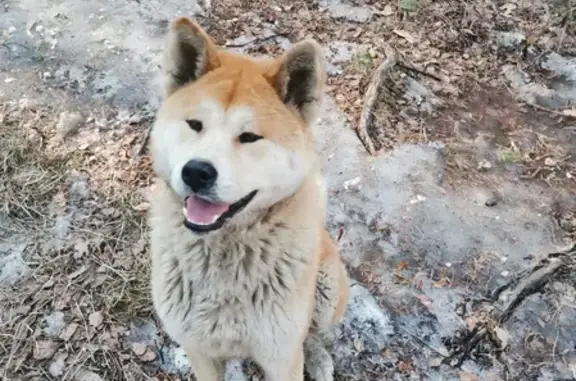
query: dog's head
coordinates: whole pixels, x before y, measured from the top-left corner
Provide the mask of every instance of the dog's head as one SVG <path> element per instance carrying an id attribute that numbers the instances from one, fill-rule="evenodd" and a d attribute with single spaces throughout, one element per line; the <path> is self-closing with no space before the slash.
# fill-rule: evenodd
<path id="1" fill-rule="evenodd" d="M 166 97 L 157 116 L 152 132 L 151 147 L 156 172 L 182 200 L 185 225 L 194 232 L 206 232 L 219 229 L 226 223 L 241 223 L 256 212 L 264 210 L 295 193 L 309 175 L 315 164 L 314 150 L 309 128 L 316 118 L 321 104 L 326 76 L 321 48 L 313 41 L 307 40 L 294 45 L 282 56 L 276 59 L 260 60 L 231 53 L 217 46 L 199 25 L 187 18 L 180 18 L 173 23 L 167 41 L 163 66 L 166 83 Z"/>

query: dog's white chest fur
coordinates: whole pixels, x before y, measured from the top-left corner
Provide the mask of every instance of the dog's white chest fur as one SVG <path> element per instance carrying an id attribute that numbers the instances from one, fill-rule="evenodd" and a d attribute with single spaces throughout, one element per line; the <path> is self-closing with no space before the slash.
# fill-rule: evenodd
<path id="1" fill-rule="evenodd" d="M 214 356 L 250 357 L 252 351 L 271 338 L 282 336 L 277 327 L 305 326 L 313 304 L 313 292 L 304 297 L 296 294 L 308 271 L 316 267 L 310 264 L 310 240 L 293 240 L 294 235 L 283 223 L 272 223 L 259 226 L 241 236 L 210 238 L 195 237 L 173 219 L 161 224 L 155 224 L 156 228 L 152 233 L 153 271 L 152 276 L 154 304 L 168 334 L 176 340 L 200 346 Z"/>

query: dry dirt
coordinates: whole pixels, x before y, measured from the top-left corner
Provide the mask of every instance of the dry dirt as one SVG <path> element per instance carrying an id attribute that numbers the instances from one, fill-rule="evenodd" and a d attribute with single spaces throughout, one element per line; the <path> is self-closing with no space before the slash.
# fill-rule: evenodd
<path id="1" fill-rule="evenodd" d="M 159 65 L 163 36 L 170 21 L 178 15 L 194 15 L 220 43 L 247 53 L 273 55 L 302 38 L 313 37 L 324 45 L 329 63 L 329 96 L 325 112 L 317 127 L 318 146 L 330 192 L 328 227 L 339 243 L 352 278 L 351 301 L 333 349 L 338 380 L 576 380 L 576 280 L 574 273 L 576 222 L 576 8 L 575 0 L 445 1 L 300 0 L 291 2 L 228 0 L 197 3 L 172 0 L 100 0 L 94 1 L 0 0 L 0 359 L 0 380 L 176 380 L 191 377 L 184 353 L 164 335 L 152 312 L 148 284 L 147 196 L 153 183 L 146 143 L 147 132 L 160 98 Z M 371 74 L 382 61 L 389 46 L 402 58 L 386 77 L 367 134 L 378 155 L 368 155 L 355 134 Z M 226 380 L 260 380 L 259 373 L 252 364 L 230 363 Z"/>

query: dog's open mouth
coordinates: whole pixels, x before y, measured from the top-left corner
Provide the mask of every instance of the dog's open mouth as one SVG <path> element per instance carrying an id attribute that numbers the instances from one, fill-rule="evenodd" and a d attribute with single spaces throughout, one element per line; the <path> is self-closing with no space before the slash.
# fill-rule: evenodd
<path id="1" fill-rule="evenodd" d="M 258 192 L 255 190 L 237 202 L 232 204 L 215 203 L 195 195 L 188 196 L 184 202 L 183 212 L 185 217 L 184 224 L 187 228 L 195 232 L 206 232 L 216 230 L 222 227 L 226 220 L 230 219 L 248 204 Z"/>

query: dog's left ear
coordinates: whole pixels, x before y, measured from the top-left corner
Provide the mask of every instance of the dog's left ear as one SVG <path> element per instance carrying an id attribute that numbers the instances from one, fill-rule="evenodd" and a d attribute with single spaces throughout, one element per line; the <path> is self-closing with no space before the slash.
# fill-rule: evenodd
<path id="1" fill-rule="evenodd" d="M 318 43 L 313 40 L 305 40 L 292 46 L 280 59 L 278 71 L 274 75 L 272 81 L 282 101 L 293 108 L 307 124 L 313 123 L 319 114 L 323 98 L 326 79 L 326 73 L 324 55 L 322 49 Z"/>

